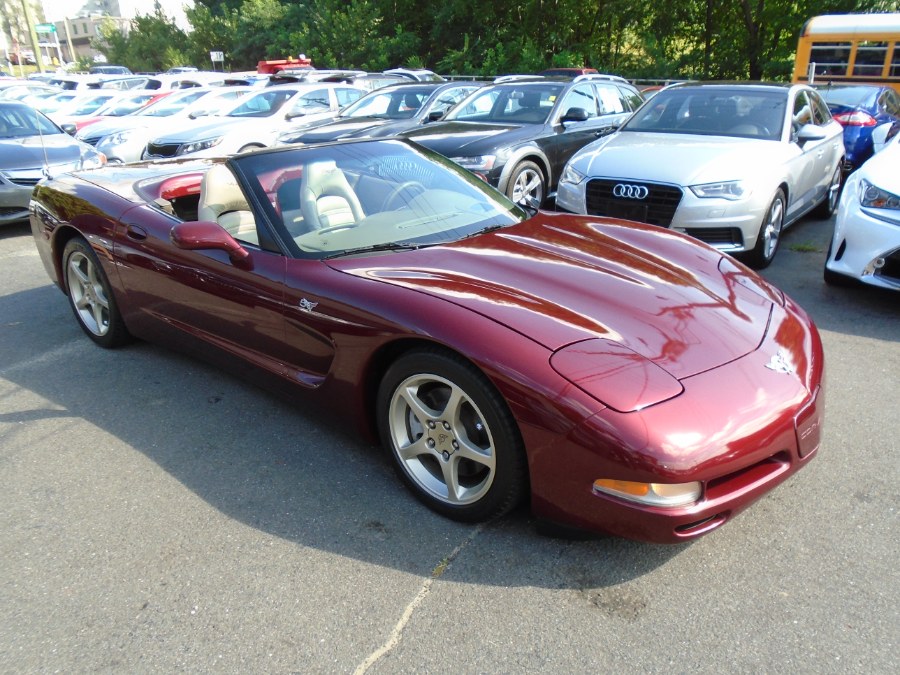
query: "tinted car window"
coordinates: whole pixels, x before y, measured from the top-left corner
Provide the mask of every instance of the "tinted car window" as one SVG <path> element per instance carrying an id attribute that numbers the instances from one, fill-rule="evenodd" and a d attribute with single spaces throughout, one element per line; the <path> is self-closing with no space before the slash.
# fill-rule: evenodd
<path id="1" fill-rule="evenodd" d="M 337 88 L 335 91 L 339 106 L 343 107 L 344 106 L 354 102 L 361 97 L 362 93 L 359 89 L 349 88 Z"/>
<path id="2" fill-rule="evenodd" d="M 628 111 L 627 103 L 622 96 L 618 87 L 614 85 L 596 84 L 602 114 L 616 114 Z"/>
<path id="3" fill-rule="evenodd" d="M 792 114 L 792 124 L 795 131 L 804 125 L 814 122 L 813 109 L 804 91 L 798 91 L 794 100 L 794 104 Z"/>
<path id="4" fill-rule="evenodd" d="M 617 86 L 628 103 L 630 110 L 636 110 L 642 104 L 644 100 L 637 90 L 620 85 Z"/>
<path id="5" fill-rule="evenodd" d="M 466 105 L 451 112 L 446 119 L 450 120 L 534 124 L 545 123 L 563 87 L 562 83 L 551 83 L 546 83 L 492 87 L 471 97 Z"/>
<path id="6" fill-rule="evenodd" d="M 808 92 L 809 98 L 813 106 L 815 123 L 820 126 L 825 125 L 832 120 L 832 115 L 827 105 L 817 93 L 813 92 Z"/>
<path id="7" fill-rule="evenodd" d="M 564 96 L 560 109 L 563 115 L 573 108 L 585 110 L 589 118 L 595 118 L 598 114 L 598 101 L 593 87 L 589 84 L 575 86 Z M 603 110 L 601 105 L 601 112 L 608 112 Z"/>

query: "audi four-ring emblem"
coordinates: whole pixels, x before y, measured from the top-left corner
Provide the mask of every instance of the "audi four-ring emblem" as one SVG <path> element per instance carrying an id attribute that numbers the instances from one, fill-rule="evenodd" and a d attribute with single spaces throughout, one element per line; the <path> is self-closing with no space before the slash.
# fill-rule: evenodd
<path id="1" fill-rule="evenodd" d="M 642 200 L 648 196 L 649 192 L 648 188 L 644 185 L 626 184 L 619 183 L 614 186 L 612 193 L 616 198 L 624 198 Z"/>

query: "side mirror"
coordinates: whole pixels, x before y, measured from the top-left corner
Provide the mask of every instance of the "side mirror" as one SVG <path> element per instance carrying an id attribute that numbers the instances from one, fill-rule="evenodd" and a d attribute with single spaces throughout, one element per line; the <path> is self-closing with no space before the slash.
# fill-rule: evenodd
<path id="1" fill-rule="evenodd" d="M 561 119 L 561 122 L 582 122 L 588 120 L 589 118 L 587 111 L 581 108 L 574 107 L 567 110 Z"/>
<path id="2" fill-rule="evenodd" d="M 877 126 L 872 132 L 872 137 L 874 152 L 878 152 L 884 149 L 887 144 L 900 130 L 900 123 L 896 122 L 888 122 Z"/>
<path id="3" fill-rule="evenodd" d="M 805 124 L 798 130 L 795 136 L 796 142 L 801 146 L 809 141 L 823 140 L 826 136 L 824 129 L 812 124 Z"/>
<path id="4" fill-rule="evenodd" d="M 426 122 L 432 122 L 440 120 L 444 115 L 444 111 L 438 110 L 434 110 L 429 113 L 427 117 Z"/>
<path id="5" fill-rule="evenodd" d="M 226 252 L 235 264 L 247 263 L 250 253 L 245 249 L 217 223 L 210 221 L 189 221 L 174 225 L 170 232 L 170 239 L 175 246 L 184 250 L 221 250 Z"/>
<path id="6" fill-rule="evenodd" d="M 60 128 L 67 134 L 71 136 L 74 136 L 77 130 L 76 125 L 72 123 L 63 123 Z"/>

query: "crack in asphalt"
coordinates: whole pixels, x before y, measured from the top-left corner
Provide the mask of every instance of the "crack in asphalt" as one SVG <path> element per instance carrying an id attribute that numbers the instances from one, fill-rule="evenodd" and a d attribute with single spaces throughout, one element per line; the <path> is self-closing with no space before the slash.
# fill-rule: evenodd
<path id="1" fill-rule="evenodd" d="M 371 653 L 354 671 L 354 675 L 362 675 L 396 647 L 402 639 L 404 630 L 418 607 L 429 594 L 434 583 L 449 569 L 453 562 L 459 555 L 484 529 L 490 523 L 482 523 L 475 527 L 470 534 L 447 555 L 440 560 L 432 570 L 431 575 L 424 581 L 417 594 L 406 607 L 387 640 L 383 645 Z"/>

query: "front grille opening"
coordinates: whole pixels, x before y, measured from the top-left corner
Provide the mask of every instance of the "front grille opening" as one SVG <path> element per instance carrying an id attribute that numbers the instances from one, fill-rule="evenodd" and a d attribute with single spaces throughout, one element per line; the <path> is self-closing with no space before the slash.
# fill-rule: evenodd
<path id="1" fill-rule="evenodd" d="M 706 486 L 706 499 L 711 500 L 726 497 L 758 487 L 776 478 L 790 469 L 790 451 L 784 450 L 757 463 L 722 477 L 709 481 Z"/>
<path id="2" fill-rule="evenodd" d="M 840 261 L 842 258 L 846 250 L 846 239 L 841 242 L 841 243 L 835 256 L 835 261 Z"/>
<path id="3" fill-rule="evenodd" d="M 588 214 L 626 219 L 664 227 L 669 227 L 683 195 L 682 190 L 675 186 L 637 181 L 626 181 L 599 179 L 591 179 L 586 186 L 586 209 Z M 642 197 L 638 198 L 619 197 L 617 192 L 629 192 L 616 186 L 631 185 L 630 193 Z"/>
<path id="4" fill-rule="evenodd" d="M 722 245 L 732 247 L 739 247 L 743 246 L 743 234 L 739 228 L 686 228 L 686 233 L 693 237 L 711 245 Z"/>
<path id="5" fill-rule="evenodd" d="M 885 277 L 890 278 L 896 281 L 900 281 L 900 249 L 885 258 L 885 265 L 876 271 L 874 274 Z"/>

